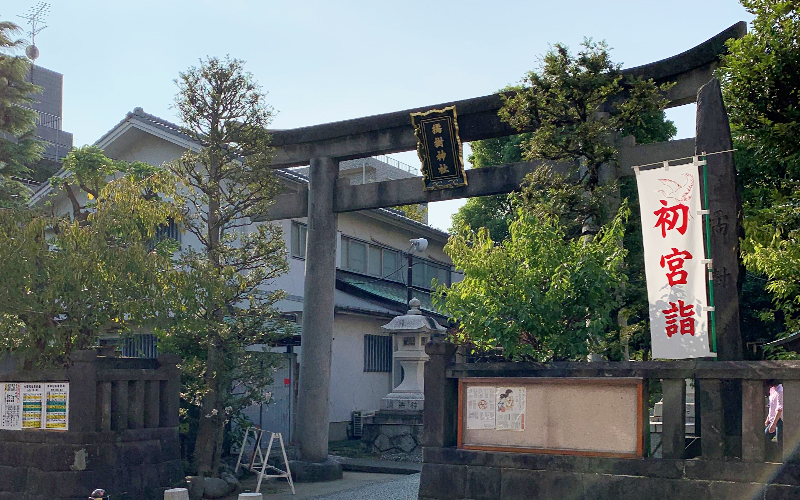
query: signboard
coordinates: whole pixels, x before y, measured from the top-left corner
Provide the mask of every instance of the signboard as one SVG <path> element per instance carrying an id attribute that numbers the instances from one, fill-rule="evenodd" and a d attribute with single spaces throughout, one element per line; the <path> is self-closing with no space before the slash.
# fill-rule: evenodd
<path id="1" fill-rule="evenodd" d="M 34 382 L 1 382 L 0 387 L 0 430 L 28 430 L 45 429 L 66 431 L 68 427 L 69 404 L 69 383 L 65 382 L 50 383 Z"/>
<path id="2" fill-rule="evenodd" d="M 649 305 L 653 358 L 679 359 L 710 356 L 707 314 L 706 285 L 706 264 L 703 237 L 698 165 L 690 164 L 637 171 L 637 181 L 641 211 L 645 266 Z"/>
<path id="3" fill-rule="evenodd" d="M 494 387 L 478 386 L 467 388 L 466 397 L 466 429 L 495 429 L 495 406 L 495 392 Z"/>
<path id="4" fill-rule="evenodd" d="M 21 383 L 5 382 L 0 384 L 0 429 L 13 430 L 20 430 L 22 427 L 22 410 L 21 387 Z"/>
<path id="5" fill-rule="evenodd" d="M 458 448 L 479 450 L 542 453 L 562 453 L 591 456 L 634 457 L 643 456 L 644 442 L 644 408 L 642 379 L 636 378 L 584 379 L 580 378 L 465 378 L 459 380 L 459 405 Z"/>
<path id="6" fill-rule="evenodd" d="M 44 384 L 40 383 L 22 383 L 22 429 L 42 429 L 43 404 L 44 390 Z"/>
<path id="7" fill-rule="evenodd" d="M 418 143 L 417 150 L 422 166 L 423 181 L 425 190 L 431 190 L 453 188 L 467 185 L 466 175 L 464 171 L 462 147 L 458 132 L 458 127 L 455 107 L 451 106 L 443 109 L 411 114 L 412 123 Z"/>
<path id="8" fill-rule="evenodd" d="M 68 425 L 68 410 L 69 388 L 68 383 L 49 383 L 45 385 L 45 417 L 44 428 L 54 430 L 67 430 Z"/>

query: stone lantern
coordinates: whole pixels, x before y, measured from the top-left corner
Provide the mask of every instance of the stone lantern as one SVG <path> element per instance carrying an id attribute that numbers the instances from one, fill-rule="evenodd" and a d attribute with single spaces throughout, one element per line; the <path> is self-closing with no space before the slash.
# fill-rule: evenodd
<path id="1" fill-rule="evenodd" d="M 404 315 L 393 318 L 391 322 L 383 326 L 382 330 L 393 335 L 396 348 L 393 354 L 394 359 L 398 360 L 403 370 L 404 376 L 403 380 L 392 392 L 381 399 L 381 408 L 373 415 L 365 418 L 362 439 L 373 451 L 388 454 L 417 454 L 421 451 L 422 415 L 424 404 L 424 364 L 428 357 L 424 350 L 426 343 L 431 337 L 444 334 L 446 330 L 433 319 L 422 315 L 419 300 L 413 297 L 409 302 L 410 310 Z"/>
<path id="2" fill-rule="evenodd" d="M 394 359 L 398 360 L 402 368 L 404 377 L 401 383 L 389 394 L 381 399 L 381 410 L 407 411 L 422 410 L 424 406 L 424 364 L 428 359 L 428 355 L 424 352 L 425 345 L 432 336 L 445 333 L 446 329 L 440 325 L 432 318 L 423 316 L 420 310 L 420 301 L 413 297 L 409 302 L 409 310 L 406 315 L 394 317 L 387 325 L 382 326 L 382 331 L 390 333 L 396 338 L 394 343 L 397 347 L 393 354 Z"/>

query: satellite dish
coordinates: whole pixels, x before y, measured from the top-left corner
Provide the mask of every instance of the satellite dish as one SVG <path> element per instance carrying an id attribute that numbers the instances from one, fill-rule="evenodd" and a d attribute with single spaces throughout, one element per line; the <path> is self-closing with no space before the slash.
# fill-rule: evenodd
<path id="1" fill-rule="evenodd" d="M 26 52 L 26 55 L 30 60 L 34 61 L 38 58 L 40 53 L 38 48 L 34 45 L 29 45 L 26 49 L 25 54 Z"/>

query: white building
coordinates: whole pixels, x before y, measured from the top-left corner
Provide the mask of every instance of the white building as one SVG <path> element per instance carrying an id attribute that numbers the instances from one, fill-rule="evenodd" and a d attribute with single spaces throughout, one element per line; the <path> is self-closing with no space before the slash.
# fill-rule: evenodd
<path id="1" fill-rule="evenodd" d="M 336 296 L 330 399 L 330 440 L 346 439 L 352 411 L 371 411 L 379 408 L 381 399 L 400 382 L 399 368 L 392 361 L 392 340 L 379 329 L 393 317 L 406 312 L 407 253 L 412 238 L 427 238 L 429 245 L 424 255 L 414 257 L 413 282 L 414 288 L 429 288 L 432 278 L 449 284 L 454 278 L 450 258 L 442 251 L 448 234 L 403 216 L 401 212 L 388 209 L 375 209 L 354 213 L 341 213 L 338 220 Z M 177 126 L 137 108 L 95 143 L 110 158 L 127 161 L 140 161 L 155 165 L 179 158 L 185 150 L 198 147 Z M 291 436 L 299 366 L 302 361 L 302 333 L 297 343 L 272 349 L 286 354 L 286 368 L 276 373 L 272 393 L 275 403 L 249 409 L 248 415 L 254 423 Z M 305 263 L 305 219 L 276 221 L 284 230 L 289 258 L 290 271 L 275 281 L 274 286 L 286 291 L 287 298 L 276 305 L 291 319 L 302 325 Z M 341 176 L 353 184 L 415 176 L 393 159 L 366 158 L 341 163 Z M 308 182 L 302 169 L 276 171 L 289 187 Z M 432 311 L 429 294 L 414 292 L 423 304 L 423 310 L 444 323 L 444 318 Z M 71 210 L 66 196 L 53 198 L 54 210 L 63 213 Z M 182 249 L 197 245 L 190 233 L 179 234 Z M 50 185 L 45 185 L 33 195 L 33 202 L 43 200 L 50 192 Z"/>

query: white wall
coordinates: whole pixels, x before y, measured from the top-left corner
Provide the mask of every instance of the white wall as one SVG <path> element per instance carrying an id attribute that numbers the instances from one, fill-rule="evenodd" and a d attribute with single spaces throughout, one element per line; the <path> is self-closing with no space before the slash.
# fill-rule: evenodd
<path id="1" fill-rule="evenodd" d="M 382 335 L 380 327 L 389 321 L 384 319 L 338 313 L 335 318 L 334 339 L 332 350 L 331 384 L 330 389 L 330 422 L 349 421 L 353 410 L 377 410 L 380 406 L 380 399 L 388 394 L 393 389 L 390 385 L 390 372 L 364 372 L 363 352 L 364 348 L 364 335 Z"/>

